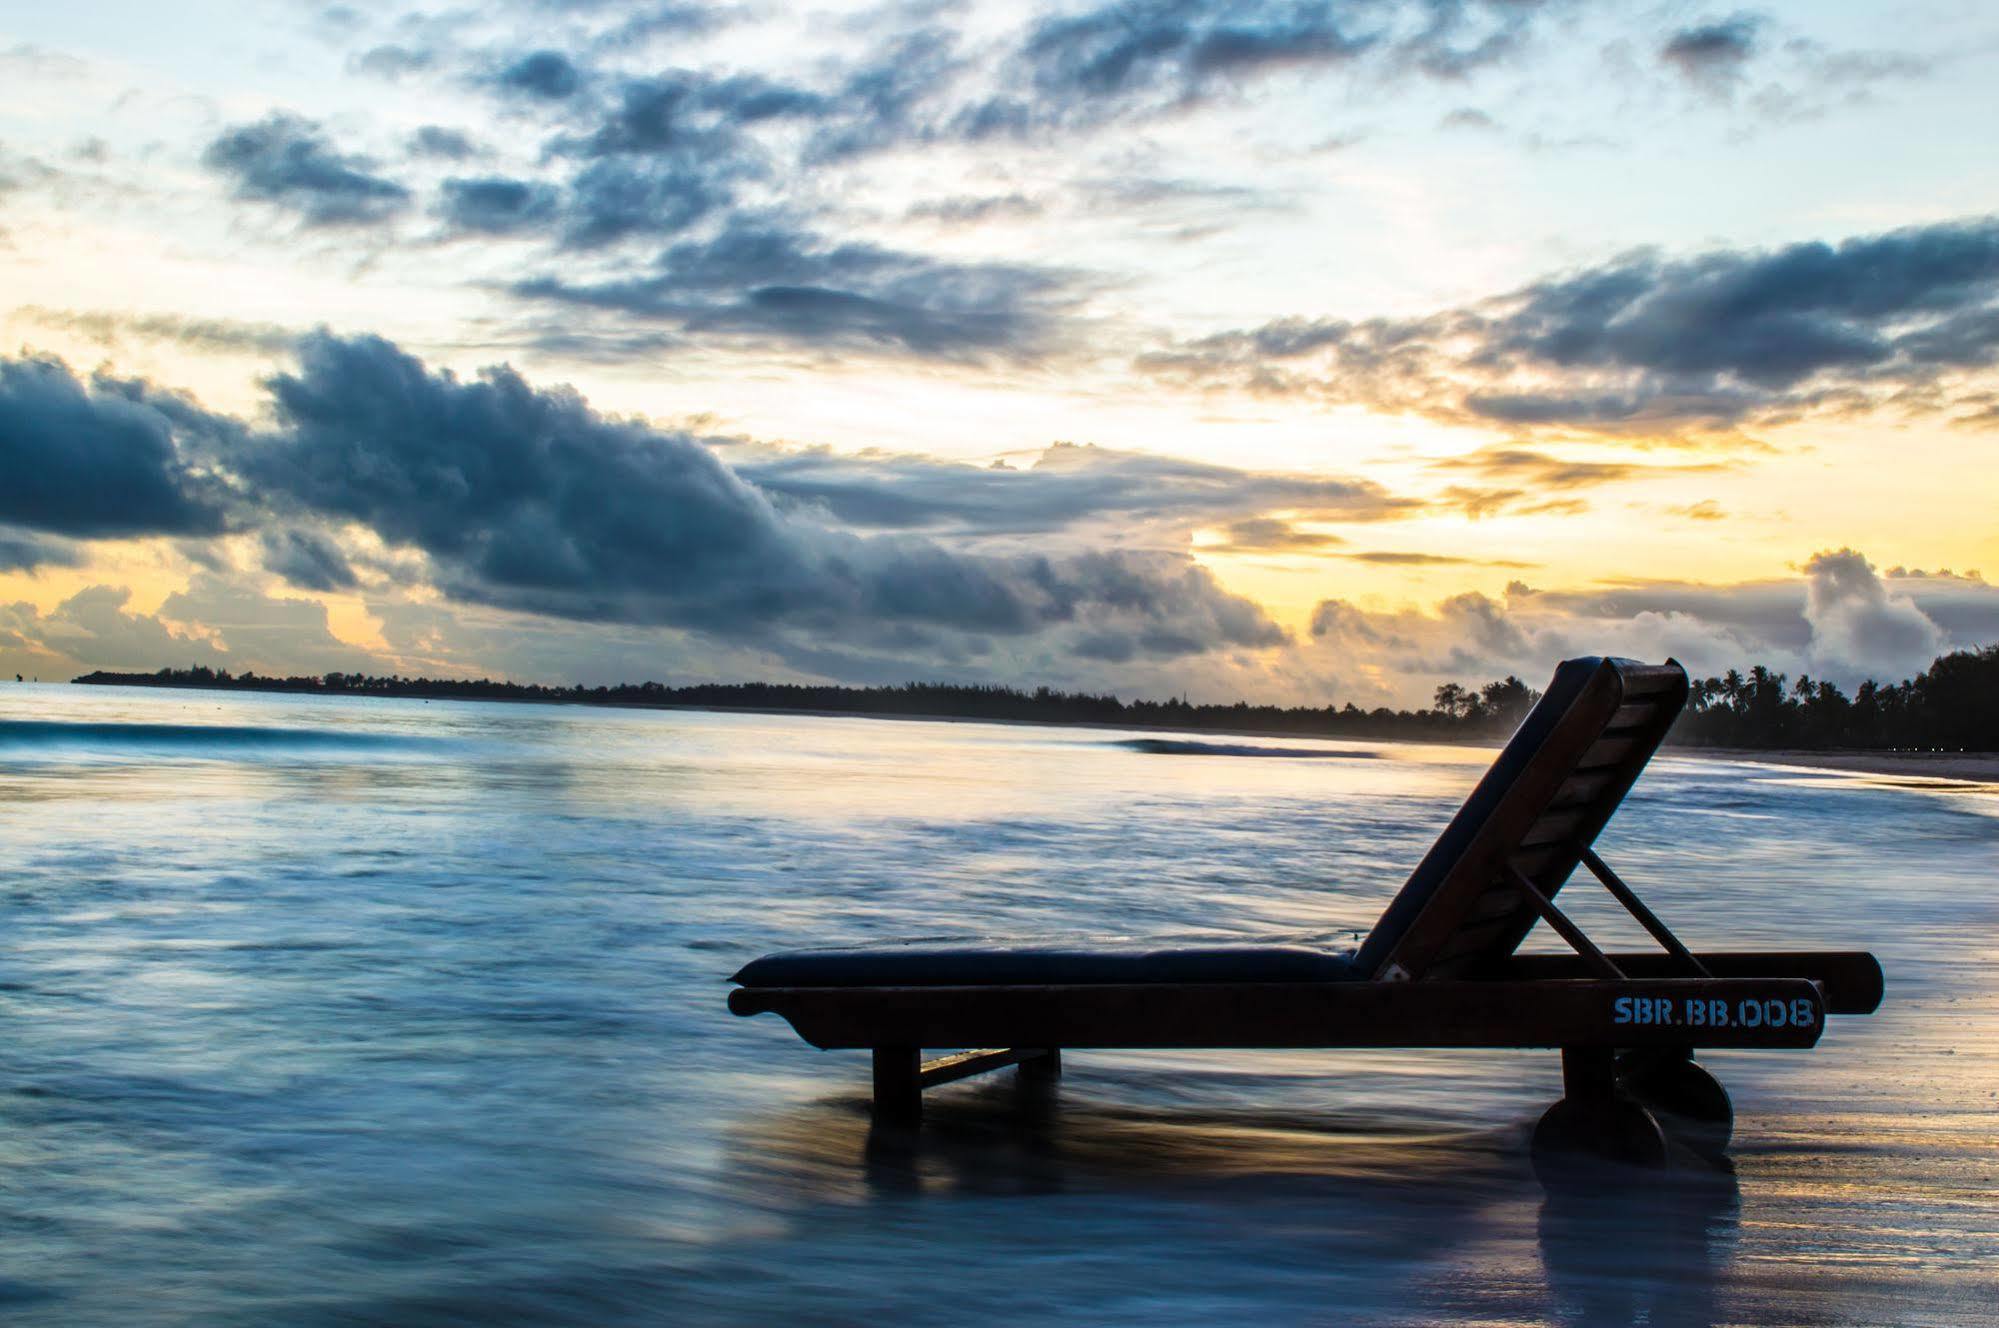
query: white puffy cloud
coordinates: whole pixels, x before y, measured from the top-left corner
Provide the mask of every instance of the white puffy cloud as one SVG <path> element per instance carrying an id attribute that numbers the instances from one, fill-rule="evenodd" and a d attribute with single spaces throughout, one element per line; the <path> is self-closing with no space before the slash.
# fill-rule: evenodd
<path id="1" fill-rule="evenodd" d="M 1945 646 L 1949 634 L 1908 595 L 1891 592 L 1870 562 L 1861 554 L 1849 548 L 1817 553 L 1803 567 L 1806 575 L 1804 616 L 1812 630 L 1810 653 L 1821 674 L 1900 677 L 1919 671 Z"/>
<path id="2" fill-rule="evenodd" d="M 1422 702 L 1438 681 L 1482 682 L 1511 672 L 1538 686 L 1562 657 L 1610 653 L 1650 660 L 1677 658 L 1699 677 L 1760 663 L 1789 674 L 1809 673 L 1849 688 L 1868 678 L 1896 682 L 1923 670 L 1937 654 L 1999 640 L 1999 589 L 1973 576 L 1909 574 L 1885 582 L 1862 554 L 1844 548 L 1813 555 L 1798 579 L 1726 585 L 1628 583 L 1587 590 L 1536 590 L 1516 581 L 1499 600 L 1475 592 L 1453 596 L 1429 610 L 1370 611 L 1342 600 L 1323 601 L 1312 616 L 1310 641 L 1299 651 L 1323 672 L 1353 680 L 1357 704 Z"/>

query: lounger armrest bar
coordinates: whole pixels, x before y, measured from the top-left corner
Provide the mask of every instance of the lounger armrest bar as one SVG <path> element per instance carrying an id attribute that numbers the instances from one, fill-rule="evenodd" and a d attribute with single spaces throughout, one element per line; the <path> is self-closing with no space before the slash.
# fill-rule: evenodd
<path id="1" fill-rule="evenodd" d="M 1609 1047 L 1810 1047 L 1823 1030 L 1826 1005 L 1822 987 L 1806 978 L 1707 979 L 1265 983 L 943 987 L 739 988 L 729 999 L 737 1015 L 776 1012 L 806 1040 L 820 1048 L 1025 1046 L 1064 1048 Z"/>
<path id="2" fill-rule="evenodd" d="M 1699 951 L 1694 957 L 1716 978 L 1803 978 L 1820 983 L 1826 994 L 1829 1015 L 1868 1015 L 1878 1008 L 1884 996 L 1884 978 L 1880 964 L 1871 953 L 1840 951 Z M 1565 954 L 1514 955 L 1487 965 L 1477 976 L 1498 981 L 1534 981 L 1588 978 L 1590 972 L 1578 957 Z M 1658 952 L 1612 953 L 1609 957 L 1634 980 L 1681 976 L 1683 971 L 1674 957 Z"/>

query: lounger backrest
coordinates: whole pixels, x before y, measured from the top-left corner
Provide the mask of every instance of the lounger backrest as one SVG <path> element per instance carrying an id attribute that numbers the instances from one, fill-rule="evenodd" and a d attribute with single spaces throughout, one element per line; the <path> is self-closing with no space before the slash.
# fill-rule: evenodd
<path id="1" fill-rule="evenodd" d="M 1578 866 L 1583 848 L 1592 843 L 1641 772 L 1682 708 L 1689 688 L 1684 669 L 1674 661 L 1655 666 L 1623 659 L 1589 657 L 1562 662 L 1546 692 L 1382 916 L 1356 957 L 1361 975 L 1388 980 L 1435 979 L 1465 976 L 1513 952 L 1539 917 L 1507 874 L 1511 863 L 1546 895 L 1553 896 Z"/>

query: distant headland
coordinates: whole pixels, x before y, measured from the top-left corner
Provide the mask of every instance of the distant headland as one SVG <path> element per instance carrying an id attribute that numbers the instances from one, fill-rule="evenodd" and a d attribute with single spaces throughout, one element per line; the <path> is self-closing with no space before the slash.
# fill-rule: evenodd
<path id="1" fill-rule="evenodd" d="M 1505 736 L 1539 696 L 1516 676 L 1474 687 L 1445 683 L 1428 709 L 1361 708 L 1351 703 L 1309 708 L 1122 698 L 1109 694 L 932 682 L 870 687 L 755 682 L 672 686 L 658 682 L 589 687 L 331 673 L 318 676 L 275 677 L 198 667 L 142 673 L 92 672 L 75 683 L 353 696 L 603 705 L 1221 731 L 1366 740 L 1474 742 Z M 1832 683 L 1758 667 L 1694 681 L 1687 710 L 1669 739 L 1675 745 L 1769 751 L 1796 750 L 1999 752 L 1999 645 L 1941 655 L 1917 677 L 1893 684 L 1862 683 L 1850 696 Z"/>

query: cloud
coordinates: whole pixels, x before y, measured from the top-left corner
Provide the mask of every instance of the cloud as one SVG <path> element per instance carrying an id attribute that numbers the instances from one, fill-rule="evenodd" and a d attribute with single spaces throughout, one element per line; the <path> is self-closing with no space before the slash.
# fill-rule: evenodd
<path id="1" fill-rule="evenodd" d="M 101 374 L 85 384 L 57 359 L 0 359 L 0 501 L 0 520 L 33 530 L 83 538 L 160 534 L 213 534 L 224 529 L 224 491 L 197 466 L 199 456 L 241 432 L 233 422 L 207 413 L 186 398 Z"/>
<path id="2" fill-rule="evenodd" d="M 289 352 L 302 334 L 300 330 L 271 323 L 154 313 L 117 312 L 100 310 L 62 310 L 30 305 L 13 310 L 13 316 L 46 327 L 64 331 L 111 349 L 121 348 L 127 339 L 173 343 L 183 348 L 203 353 L 272 355 Z"/>
<path id="3" fill-rule="evenodd" d="M 1536 683 L 1563 657 L 1608 653 L 1647 659 L 1677 658 L 1699 677 L 1762 663 L 1795 676 L 1804 672 L 1851 688 L 1869 677 L 1886 682 L 1911 676 L 1942 651 L 1977 647 L 1999 638 L 1999 589 L 1974 578 L 1927 575 L 1882 580 L 1862 555 L 1845 548 L 1812 556 L 1795 579 L 1713 585 L 1667 582 L 1632 582 L 1593 588 L 1538 590 L 1515 581 L 1501 598 L 1471 593 L 1451 597 L 1428 609 L 1370 610 L 1341 599 L 1323 601 L 1313 614 L 1310 640 L 1299 651 L 1301 668 L 1328 670 L 1397 704 L 1420 703 L 1439 680 L 1477 684 L 1510 672 Z"/>
<path id="4" fill-rule="evenodd" d="M 908 220 L 930 221 L 953 227 L 970 227 L 996 221 L 1017 220 L 1042 215 L 1045 205 L 1018 191 L 1003 195 L 959 196 L 929 200 L 912 205 L 905 214 Z"/>
<path id="5" fill-rule="evenodd" d="M 86 540 L 157 534 L 188 580 L 154 615 L 133 613 L 123 591 L 102 587 L 43 615 L 19 604 L 0 612 L 0 652 L 20 672 L 201 662 L 267 669 L 480 672 L 506 660 L 535 676 L 645 676 L 673 663 L 677 672 L 880 681 L 932 676 L 1296 699 L 1423 702 L 1436 682 L 1543 676 L 1556 659 L 1585 652 L 1680 658 L 1702 673 L 1760 662 L 1841 682 L 1905 676 L 1939 650 L 1999 640 L 1999 591 L 1972 573 L 1895 569 L 1885 578 L 1850 548 L 1814 555 L 1793 579 L 1718 586 L 1647 580 L 1451 596 L 1428 608 L 1374 609 L 1333 598 L 1318 604 L 1302 643 L 1187 555 L 1195 532 L 1221 531 L 1227 542 L 1199 552 L 1288 553 L 1398 567 L 1520 565 L 1419 549 L 1355 548 L 1313 525 L 1387 520 L 1431 509 L 1359 480 L 1256 472 L 1086 446 L 1055 444 L 1018 468 L 717 440 L 600 413 L 570 388 L 536 386 L 504 366 L 465 379 L 433 368 L 385 340 L 312 334 L 301 342 L 296 366 L 268 380 L 269 402 L 254 429 L 145 382 L 76 376 L 49 360 L 0 360 L 0 464 L 36 484 L 0 487 L 0 564 L 81 563 Z M 1628 477 L 1529 448 L 1491 448 L 1472 455 L 1468 471 L 1583 488 Z M 317 601 L 270 593 L 273 575 L 298 590 L 360 597 L 389 645 L 369 652 L 334 639 Z"/>
<path id="6" fill-rule="evenodd" d="M 1724 19 L 1708 21 L 1677 30 L 1660 47 L 1660 59 L 1688 80 L 1711 85 L 1733 81 L 1756 51 L 1765 20 L 1755 14 L 1739 13 Z"/>
<path id="7" fill-rule="evenodd" d="M 1447 113 L 1439 123 L 1441 129 L 1491 133 L 1500 129 L 1499 123 L 1488 113 L 1473 107 L 1459 107 Z"/>
<path id="8" fill-rule="evenodd" d="M 1668 507 L 1666 510 L 1671 514 L 1697 521 L 1714 521 L 1726 519 L 1728 514 L 1715 499 L 1704 499 L 1691 504 Z"/>
<path id="9" fill-rule="evenodd" d="M 1383 566 L 1480 566 L 1513 569 L 1523 569 L 1539 566 L 1535 563 L 1444 555 L 1413 551 L 1372 550 L 1338 553 L 1332 556 Z"/>
<path id="10" fill-rule="evenodd" d="M 378 660 L 366 651 L 343 642 L 331 632 L 326 608 L 315 600 L 267 594 L 243 577 L 200 572 L 191 578 L 187 588 L 166 597 L 153 617 L 187 635 L 201 634 L 214 641 L 221 653 L 219 664 L 240 672 L 250 667 L 267 674 L 312 674 L 330 670 L 355 671 L 378 667 Z"/>
<path id="11" fill-rule="evenodd" d="M 724 157 L 684 162 L 650 160 L 636 164 L 617 160 L 592 162 L 573 177 L 561 217 L 562 243 L 570 249 L 594 249 L 632 237 L 674 236 L 733 203 L 736 183 L 749 169 Z"/>
<path id="12" fill-rule="evenodd" d="M 1609 461 L 1566 458 L 1526 448 L 1492 447 L 1431 462 L 1431 469 L 1449 472 L 1467 472 L 1486 479 L 1524 485 L 1535 492 L 1560 491 L 1649 478 L 1672 478 L 1688 474 L 1706 474 L 1728 469 L 1727 463 L 1713 462 L 1672 465 L 1650 465 L 1625 461 Z"/>
<path id="13" fill-rule="evenodd" d="M 379 45 L 355 57 L 349 64 L 356 71 L 393 82 L 407 75 L 424 72 L 435 63 L 435 55 L 430 51 L 395 45 Z"/>
<path id="14" fill-rule="evenodd" d="M 665 74 L 625 80 L 591 132 L 581 135 L 562 135 L 549 143 L 550 152 L 585 158 L 627 155 L 744 153 L 753 147 L 739 132 L 745 127 L 772 121 L 820 117 L 828 107 L 824 98 L 816 92 L 749 73 L 722 76 L 677 69 Z"/>
<path id="15" fill-rule="evenodd" d="M 236 464 L 261 492 L 327 519 L 359 522 L 391 546 L 422 550 L 441 589 L 459 600 L 578 620 L 670 625 L 784 649 L 851 645 L 871 649 L 980 651 L 979 638 L 1059 634 L 1099 658 L 1110 645 L 1153 656 L 1275 644 L 1284 636 L 1254 603 L 1228 593 L 1183 555 L 968 553 L 906 534 L 860 535 L 787 514 L 693 438 L 599 415 L 569 389 L 536 390 L 508 368 L 489 369 L 473 382 L 434 372 L 384 340 L 317 336 L 304 343 L 299 370 L 270 379 L 276 429 L 242 450 Z"/>
<path id="16" fill-rule="evenodd" d="M 1946 414 L 1975 404 L 1968 377 L 1999 362 L 1999 218 L 1985 217 L 1915 227 L 1828 244 L 1810 241 L 1773 250 L 1716 251 L 1676 260 L 1647 250 L 1542 281 L 1474 305 L 1401 320 L 1280 319 L 1256 328 L 1207 336 L 1141 358 L 1138 367 L 1162 379 L 1194 387 L 1362 404 L 1455 422 L 1614 436 L 1727 430 L 1806 415 L 1886 408 Z"/>
<path id="17" fill-rule="evenodd" d="M 233 181 L 236 198 L 273 204 L 296 213 L 309 227 L 347 226 L 379 222 L 406 210 L 411 200 L 409 189 L 373 172 L 374 163 L 366 157 L 340 153 L 321 132 L 317 123 L 284 113 L 274 113 L 259 122 L 234 127 L 215 139 L 203 153 L 203 164 Z"/>
<path id="18" fill-rule="evenodd" d="M 1287 520 L 1268 517 L 1250 517 L 1231 522 L 1227 527 L 1225 541 L 1200 546 L 1203 553 L 1270 554 L 1319 554 L 1345 543 L 1343 538 L 1327 533 L 1302 530 Z"/>
<path id="19" fill-rule="evenodd" d="M 462 131 L 436 125 L 423 125 L 411 134 L 406 149 L 412 157 L 456 161 L 467 160 L 478 154 L 478 147 L 472 138 Z"/>
<path id="20" fill-rule="evenodd" d="M 1029 26 L 1009 60 L 1003 91 L 963 109 L 954 119 L 959 130 L 975 136 L 1084 128 L 1187 109 L 1239 91 L 1253 82 L 1287 71 L 1306 73 L 1355 67 L 1366 61 L 1386 75 L 1417 74 L 1437 79 L 1458 80 L 1511 54 L 1536 16 L 1536 6 L 1500 3 L 1324 5 L 1264 0 L 1215 7 L 1189 0 L 1124 0 L 1042 17 Z"/>
<path id="21" fill-rule="evenodd" d="M 544 100 L 558 101 L 576 94 L 582 82 L 582 74 L 574 63 L 562 52 L 544 49 L 527 53 L 495 72 L 493 79 L 496 88 Z"/>
<path id="22" fill-rule="evenodd" d="M 731 457 L 735 470 L 783 505 L 823 512 L 827 518 L 850 527 L 885 530 L 923 530 L 981 535 L 1034 535 L 1103 525 L 1104 531 L 1129 541 L 1150 525 L 1167 527 L 1182 541 L 1193 527 L 1226 520 L 1240 521 L 1275 510 L 1309 513 L 1313 520 L 1368 521 L 1410 515 L 1421 506 L 1365 480 L 1240 470 L 1211 464 L 1086 445 L 1057 443 L 1040 452 L 1029 466 L 981 467 L 917 456 L 843 455 L 824 449 L 735 449 Z M 1246 537 L 1271 528 L 1238 525 Z"/>
<path id="23" fill-rule="evenodd" d="M 354 569 L 337 545 L 323 535 L 309 530 L 291 529 L 269 529 L 260 534 L 264 567 L 302 589 L 330 592 L 354 588 L 359 582 Z"/>
<path id="24" fill-rule="evenodd" d="M 59 541 L 0 526 L 0 572 L 29 571 L 42 566 L 74 566 L 80 564 L 82 558 L 75 546 L 63 541 Z"/>
<path id="25" fill-rule="evenodd" d="M 439 214 L 453 232 L 498 235 L 538 229 L 555 217 L 560 206 L 557 191 L 544 184 L 501 177 L 449 178 L 442 183 L 438 207 Z"/>
<path id="26" fill-rule="evenodd" d="M 198 635 L 176 630 L 155 616 L 127 611 L 130 589 L 96 584 L 81 590 L 42 616 L 29 605 L 18 604 L 0 620 L 21 643 L 0 657 L 19 671 L 16 654 L 35 668 L 70 667 L 152 671 L 169 663 L 219 665 L 224 659 L 210 642 Z"/>
<path id="27" fill-rule="evenodd" d="M 0 669 L 52 678 L 91 670 L 150 671 L 166 666 L 201 665 L 270 674 L 300 674 L 380 668 L 384 661 L 337 639 L 330 630 L 325 609 L 317 601 L 266 595 L 237 578 L 202 571 L 151 614 L 132 611 L 127 587 L 90 585 L 43 614 L 27 603 L 0 604 Z"/>
<path id="28" fill-rule="evenodd" d="M 1849 548 L 1817 553 L 1805 563 L 1806 589 L 1804 616 L 1812 630 L 1811 653 L 1822 672 L 1829 670 L 1848 675 L 1862 673 L 1886 679 L 1900 679 L 1922 669 L 1945 647 L 1949 635 L 1907 595 L 1890 592 L 1866 557 Z"/>
<path id="29" fill-rule="evenodd" d="M 517 282 L 510 291 L 525 300 L 597 310 L 631 320 L 662 323 L 682 330 L 827 348 L 891 350 L 921 357 L 967 359 L 989 354 L 1029 358 L 1052 348 L 1070 277 L 1055 270 L 1008 263 L 944 261 L 862 242 L 831 243 L 780 220 L 738 215 L 711 238 L 678 242 L 660 253 L 649 274 L 590 283 L 547 275 Z"/>

